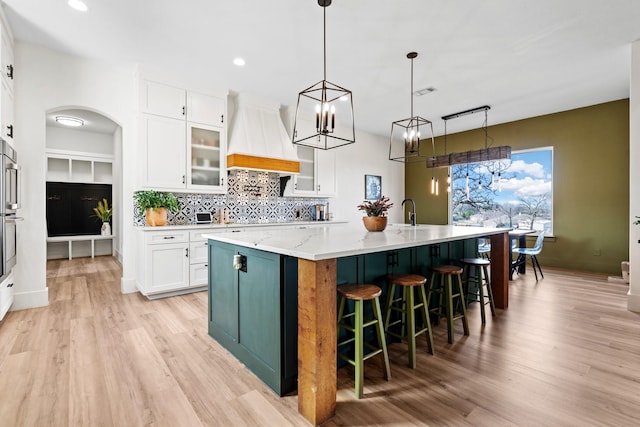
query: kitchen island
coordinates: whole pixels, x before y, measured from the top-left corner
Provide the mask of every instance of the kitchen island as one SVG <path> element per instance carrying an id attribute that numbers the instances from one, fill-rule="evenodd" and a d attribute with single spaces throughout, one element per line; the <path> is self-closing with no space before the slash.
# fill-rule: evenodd
<path id="1" fill-rule="evenodd" d="M 297 263 L 297 371 L 298 409 L 312 424 L 317 425 L 329 419 L 335 412 L 337 386 L 336 345 L 336 304 L 337 268 L 338 260 L 356 256 L 416 248 L 433 247 L 437 245 L 471 240 L 474 247 L 476 237 L 491 237 L 492 259 L 491 277 L 496 307 L 508 308 L 508 275 L 510 263 L 508 259 L 508 229 L 427 225 L 412 226 L 401 224 L 388 226 L 384 232 L 367 232 L 361 223 L 351 223 L 324 227 L 300 227 L 284 230 L 268 230 L 233 234 L 215 234 L 205 235 L 210 241 L 210 250 L 218 242 L 245 248 L 263 253 L 265 259 L 272 259 L 273 254 L 295 259 Z M 233 268 L 228 265 L 210 262 L 210 299 L 216 293 L 211 284 L 223 270 Z M 260 270 L 265 280 L 271 269 L 267 267 Z M 241 261 L 235 268 L 241 269 L 246 266 Z"/>

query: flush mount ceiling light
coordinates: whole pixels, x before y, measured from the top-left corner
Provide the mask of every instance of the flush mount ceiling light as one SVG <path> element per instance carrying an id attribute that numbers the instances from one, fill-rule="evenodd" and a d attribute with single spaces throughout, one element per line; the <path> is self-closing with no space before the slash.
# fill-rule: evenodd
<path id="1" fill-rule="evenodd" d="M 318 5 L 323 8 L 323 61 L 324 69 L 323 80 L 306 89 L 299 93 L 295 117 L 292 142 L 297 145 L 301 145 L 324 150 L 335 148 L 345 145 L 355 143 L 355 129 L 353 117 L 353 107 L 352 92 L 340 86 L 326 80 L 326 8 L 331 4 L 331 0 L 318 0 Z"/>
<path id="2" fill-rule="evenodd" d="M 77 11 L 86 12 L 88 9 L 87 5 L 82 1 L 80 0 L 69 0 L 68 3 L 69 6 Z"/>
<path id="3" fill-rule="evenodd" d="M 233 60 L 233 64 L 240 67 L 245 65 L 246 63 L 246 61 L 242 58 L 238 57 Z"/>
<path id="4" fill-rule="evenodd" d="M 392 123 L 389 150 L 389 160 L 404 162 L 406 163 L 410 162 L 425 161 L 426 155 L 421 152 L 421 142 L 430 140 L 432 149 L 435 155 L 433 131 L 432 122 L 421 117 L 413 115 L 413 60 L 419 55 L 415 52 L 409 52 L 406 57 L 411 60 L 411 75 L 410 108 L 411 118 L 399 120 Z"/>
<path id="5" fill-rule="evenodd" d="M 56 116 L 55 118 L 56 122 L 66 126 L 75 127 L 83 126 L 85 122 L 81 119 L 73 117 L 67 116 Z"/>

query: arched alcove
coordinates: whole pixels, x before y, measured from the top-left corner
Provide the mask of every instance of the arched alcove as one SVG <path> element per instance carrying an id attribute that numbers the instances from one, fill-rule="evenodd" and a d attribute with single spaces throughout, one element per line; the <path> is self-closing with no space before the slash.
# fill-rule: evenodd
<path id="1" fill-rule="evenodd" d="M 70 258 L 105 255 L 119 255 L 121 251 L 122 209 L 121 159 L 122 155 L 122 129 L 120 125 L 103 113 L 86 107 L 65 106 L 49 110 L 46 114 L 46 189 L 47 259 Z M 107 199 L 113 214 L 110 221 L 110 233 L 106 236 L 102 231 L 102 221 L 94 215 L 93 209 L 103 197 Z"/>

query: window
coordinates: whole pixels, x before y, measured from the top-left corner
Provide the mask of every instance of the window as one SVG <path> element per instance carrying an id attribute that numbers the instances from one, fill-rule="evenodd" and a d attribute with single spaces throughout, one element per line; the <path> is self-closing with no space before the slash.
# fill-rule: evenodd
<path id="1" fill-rule="evenodd" d="M 456 225 L 468 225 L 492 227 L 507 227 L 539 230 L 548 235 L 553 235 L 553 199 L 552 195 L 553 147 L 545 147 L 540 149 L 516 151 L 512 153 L 511 160 L 495 161 L 451 166 L 451 222 Z"/>

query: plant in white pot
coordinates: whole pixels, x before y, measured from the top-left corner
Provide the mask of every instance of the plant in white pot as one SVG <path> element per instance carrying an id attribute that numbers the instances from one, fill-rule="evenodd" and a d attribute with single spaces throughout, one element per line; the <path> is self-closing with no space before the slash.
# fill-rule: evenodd
<path id="1" fill-rule="evenodd" d="M 172 193 L 166 192 L 161 192 L 154 190 L 146 190 L 134 193 L 134 198 L 139 215 L 145 215 L 147 225 L 154 226 L 162 226 L 167 224 L 167 211 L 176 212 L 180 209 L 178 199 Z"/>
<path id="2" fill-rule="evenodd" d="M 99 200 L 97 207 L 93 208 L 96 217 L 102 221 L 101 231 L 101 235 L 111 235 L 111 227 L 109 222 L 112 216 L 113 210 L 114 209 L 109 207 L 107 199 L 103 198 L 100 202 Z"/>

